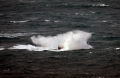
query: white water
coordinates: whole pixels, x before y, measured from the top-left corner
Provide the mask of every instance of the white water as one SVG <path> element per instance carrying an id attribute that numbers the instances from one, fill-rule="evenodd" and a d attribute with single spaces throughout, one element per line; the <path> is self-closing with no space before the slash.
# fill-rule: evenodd
<path id="1" fill-rule="evenodd" d="M 4 50 L 6 48 L 0 48 L 0 50 Z"/>
<path id="2" fill-rule="evenodd" d="M 73 30 L 75 31 L 71 31 L 61 34 L 59 34 L 55 36 L 46 36 L 38 35 L 37 37 L 33 36 L 31 38 L 32 42 L 36 45 L 29 45 L 31 44 L 26 45 L 22 45 L 18 44 L 20 45 L 15 45 L 15 46 L 8 48 L 11 49 L 26 49 L 30 51 L 41 51 L 46 50 L 53 51 L 65 51 L 72 50 L 85 49 L 89 49 L 93 48 L 91 45 L 87 44 L 88 39 L 91 38 L 92 33 L 91 35 L 91 33 L 78 30 Z M 58 47 L 59 46 L 63 47 L 59 50 Z"/>
<path id="3" fill-rule="evenodd" d="M 38 47 L 33 45 L 27 44 L 29 45 L 24 45 L 18 44 L 14 46 L 7 49 L 25 49 L 31 51 L 39 51 L 48 50 L 48 48 L 46 47 Z"/>

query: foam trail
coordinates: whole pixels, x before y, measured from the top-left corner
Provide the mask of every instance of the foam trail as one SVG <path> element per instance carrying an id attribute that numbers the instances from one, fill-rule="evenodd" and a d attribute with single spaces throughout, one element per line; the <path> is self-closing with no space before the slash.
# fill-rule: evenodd
<path id="1" fill-rule="evenodd" d="M 12 47 L 8 48 L 9 49 L 25 49 L 31 51 L 41 51 L 48 50 L 48 48 L 46 47 L 37 47 L 29 44 L 27 45 L 23 45 L 17 44 L 19 45 L 16 45 Z"/>
<path id="2" fill-rule="evenodd" d="M 59 50 L 60 51 L 72 50 L 83 49 L 89 49 L 93 48 L 91 45 L 87 44 L 88 39 L 91 38 L 92 33 L 91 35 L 91 33 L 78 30 L 73 30 L 75 31 L 70 31 L 66 33 L 55 35 L 57 36 L 46 36 L 38 35 L 37 37 L 33 36 L 31 38 L 32 42 L 36 45 L 42 47 L 46 47 L 49 49 L 47 50 L 52 50 L 53 49 L 58 50 L 58 47 L 58 46 L 62 46 L 61 47 Z"/>

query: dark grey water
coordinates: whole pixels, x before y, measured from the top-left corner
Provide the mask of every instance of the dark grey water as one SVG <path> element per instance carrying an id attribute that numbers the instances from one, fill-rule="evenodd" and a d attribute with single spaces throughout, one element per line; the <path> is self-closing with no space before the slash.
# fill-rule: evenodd
<path id="1" fill-rule="evenodd" d="M 78 0 L 42 0 L 0 0 L 0 78 L 13 78 L 11 77 L 20 78 L 119 78 L 120 76 L 120 1 L 118 0 Z M 94 48 L 94 49 L 59 52 L 41 51 L 31 51 L 16 49 L 17 50 L 12 50 L 6 49 L 13 46 L 17 44 L 32 44 L 30 38 L 31 36 L 36 35 L 54 35 L 65 32 L 73 30 L 77 30 L 76 29 L 90 32 L 94 33 L 90 41 L 90 43 Z"/>

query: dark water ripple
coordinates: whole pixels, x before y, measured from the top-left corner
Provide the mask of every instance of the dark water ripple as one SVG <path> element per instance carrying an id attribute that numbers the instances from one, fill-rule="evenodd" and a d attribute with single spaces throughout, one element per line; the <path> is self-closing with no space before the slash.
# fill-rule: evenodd
<path id="1" fill-rule="evenodd" d="M 3 50 L 0 50 L 0 76 L 1 78 L 5 78 L 9 77 L 10 78 L 14 77 L 19 78 L 33 78 L 37 77 L 42 78 L 77 78 L 119 78 L 120 76 L 120 32 L 119 34 L 120 28 L 120 21 L 119 23 L 120 17 L 120 10 L 120 4 L 119 6 L 120 1 L 118 0 L 106 0 L 108 1 L 102 0 L 73 0 L 75 1 L 69 0 L 50 0 L 52 1 L 46 0 L 13 0 L 9 1 L 5 0 L 0 0 L 0 49 L 3 48 L 7 48 Z M 31 36 L 40 34 L 41 35 L 54 35 L 68 31 L 73 30 L 77 30 L 75 29 L 79 30 L 88 31 L 93 33 L 93 35 L 89 42 L 94 48 L 95 49 L 85 50 L 79 50 L 64 52 L 53 52 L 45 51 L 39 52 L 23 50 L 12 50 L 6 49 L 14 45 L 19 44 L 32 44 L 30 38 Z"/>

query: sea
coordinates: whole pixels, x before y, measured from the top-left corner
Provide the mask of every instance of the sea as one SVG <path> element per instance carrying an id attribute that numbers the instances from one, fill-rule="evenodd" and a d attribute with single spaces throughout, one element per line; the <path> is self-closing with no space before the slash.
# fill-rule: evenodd
<path id="1" fill-rule="evenodd" d="M 0 78 L 120 78 L 120 0 L 0 0 Z M 72 32 L 75 31 L 80 31 L 92 34 L 90 39 L 84 40 L 87 35 L 82 33 L 81 39 L 86 42 L 89 41 L 89 45 L 93 48 L 81 48 L 62 51 L 49 50 L 42 47 L 40 45 L 43 45 L 51 46 L 59 40 L 63 39 L 69 39 L 65 34 L 68 32 Z M 30 38 L 36 37 L 36 45 Z M 74 40 L 72 39 L 66 43 L 68 44 Z M 40 41 L 41 36 L 45 38 Z M 48 42 L 49 40 L 50 44 L 44 43 L 43 42 Z M 65 36 L 58 37 L 58 35 L 63 35 Z M 55 41 L 54 38 L 56 37 L 58 38 Z M 76 44 L 80 44 L 77 41 Z M 71 43 L 72 46 L 75 43 Z M 77 39 L 75 40 L 79 40 L 78 36 Z"/>

